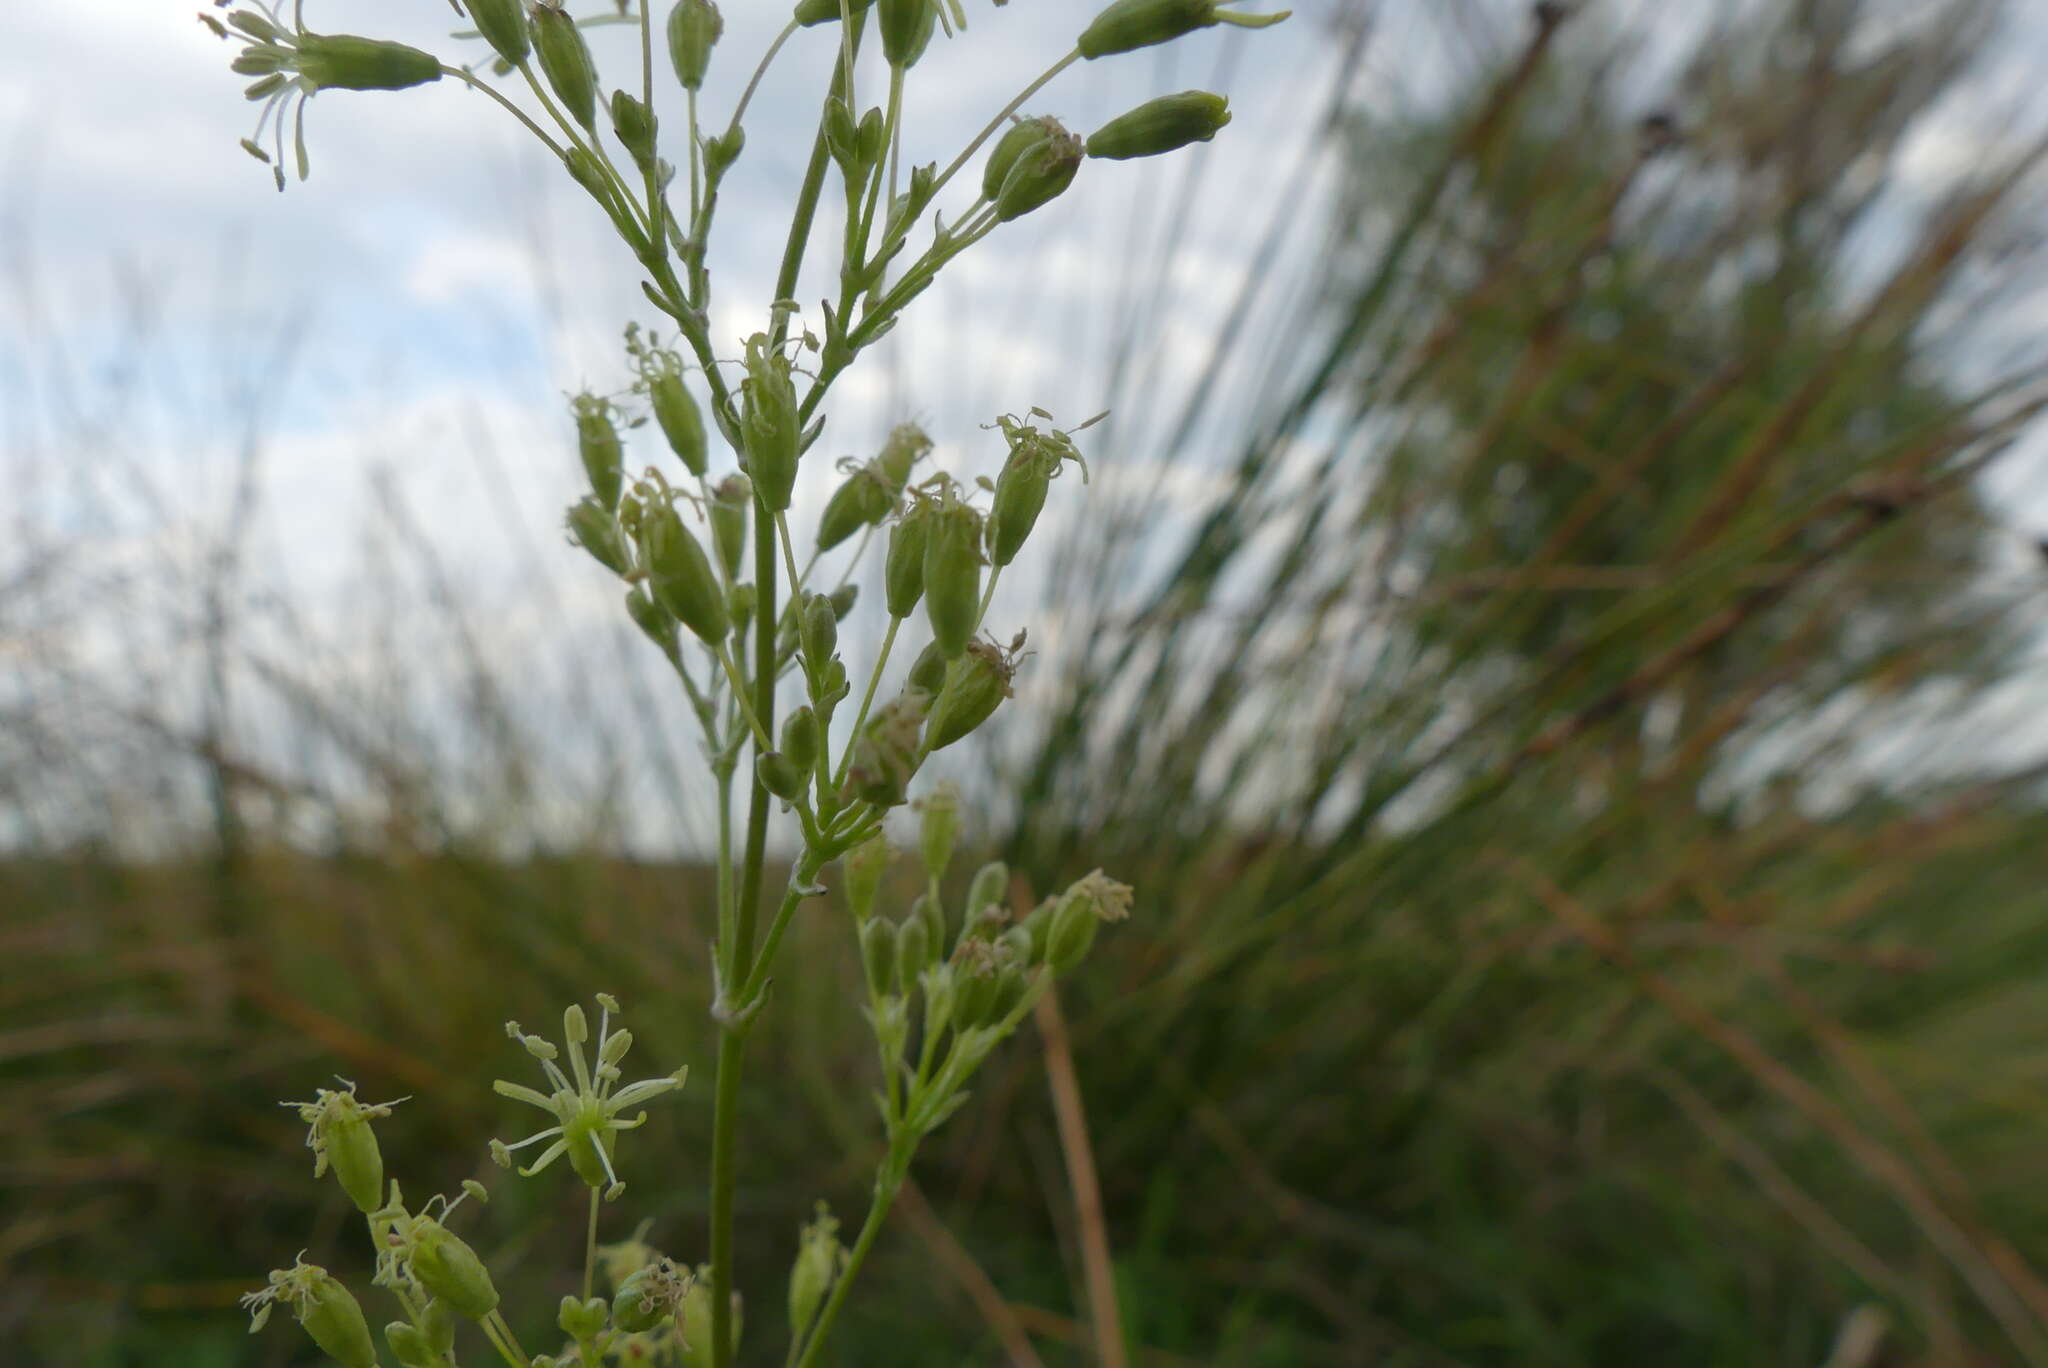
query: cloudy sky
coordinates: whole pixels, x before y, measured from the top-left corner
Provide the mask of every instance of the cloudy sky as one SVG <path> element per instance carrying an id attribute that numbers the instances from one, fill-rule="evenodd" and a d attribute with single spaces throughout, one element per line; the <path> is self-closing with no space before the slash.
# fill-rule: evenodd
<path id="1" fill-rule="evenodd" d="M 483 660 L 564 708 L 617 707 L 614 587 L 559 543 L 559 511 L 578 491 L 565 393 L 623 388 L 622 323 L 653 320 L 631 263 L 593 208 L 513 119 L 454 80 L 393 94 L 324 93 L 308 109 L 312 178 L 281 193 L 237 144 L 255 125 L 223 45 L 194 18 L 200 0 L 15 0 L 0 53 L 0 456 L 14 500 L 6 575 L 64 550 L 138 594 L 160 580 L 187 586 L 229 554 L 246 633 L 336 689 L 382 687 L 395 659 Z M 954 266 L 892 339 L 838 387 L 822 453 L 867 455 L 889 423 L 917 417 L 952 468 L 992 473 L 1000 446 L 978 425 L 1037 404 L 1075 422 L 1107 402 L 1119 328 L 1140 333 L 1163 386 L 1200 352 L 1238 292 L 1255 239 L 1274 212 L 1296 216 L 1298 256 L 1326 229 L 1312 133 L 1336 83 L 1365 108 L 1411 108 L 1521 34 L 1525 7 L 1507 0 L 1298 0 L 1293 21 L 1262 33 L 1220 27 L 1163 48 L 1077 66 L 1026 107 L 1084 131 L 1153 95 L 1195 86 L 1227 92 L 1236 118 L 1212 146 L 1159 162 L 1092 163 L 1065 199 L 998 234 Z M 833 26 L 798 33 L 760 86 L 714 236 L 714 334 L 729 355 L 765 320 L 775 262 L 837 39 Z M 907 90 L 907 158 L 942 162 L 1073 41 L 1096 0 L 969 0 L 970 29 L 920 63 Z M 164 663 L 201 628 L 190 593 L 66 641 L 67 659 L 84 673 L 112 669 L 167 699 L 195 686 Z M 306 0 L 308 27 L 407 40 L 456 62 L 481 60 L 446 0 Z M 1965 167 L 2040 64 L 2018 59 L 1908 152 L 1911 170 L 1933 184 Z M 721 121 L 788 11 L 780 1 L 732 0 L 702 104 L 707 122 Z M 634 35 L 619 27 L 593 40 L 608 85 L 638 83 Z M 794 525 L 830 492 L 830 462 L 810 461 Z M 837 263 L 815 250 L 797 297 L 814 309 Z M 424 635 L 391 624 L 394 604 L 434 599 Z M 1376 21 L 1362 60 L 1346 66 L 1360 14 Z M 1009 616 L 1027 616 L 1032 585 L 1006 585 Z M 861 69 L 862 103 L 881 97 L 879 66 Z M 2021 13 L 2024 54 L 2045 21 Z M 1641 23 L 1645 6 L 1615 3 L 1609 11 Z"/>

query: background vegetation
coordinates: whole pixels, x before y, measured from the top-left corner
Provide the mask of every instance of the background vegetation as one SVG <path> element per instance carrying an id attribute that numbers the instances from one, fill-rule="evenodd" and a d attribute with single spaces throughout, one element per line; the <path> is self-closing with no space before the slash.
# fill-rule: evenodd
<path id="1" fill-rule="evenodd" d="M 847 1363 L 1963 1365 L 2048 1362 L 2048 824 L 2036 714 L 2041 559 L 1986 484 L 2048 400 L 2048 348 L 2023 307 L 2040 280 L 2038 145 L 1984 143 L 1936 194 L 1908 155 L 2004 33 L 1995 5 L 1801 0 L 1750 6 L 1694 33 L 1551 5 L 1489 13 L 1455 98 L 1390 111 L 1352 78 L 1303 100 L 1346 187 L 1307 273 L 1290 269 L 1293 203 L 1246 222 L 1255 267 L 1235 318 L 1176 385 L 1161 384 L 1141 313 L 1114 319 L 1127 377 L 1100 459 L 1157 475 L 1108 483 L 1065 530 L 1056 632 L 984 773 L 1001 818 L 981 836 L 1036 888 L 1102 864 L 1140 886 L 1142 905 L 1062 1003 L 1065 1027 L 1012 1050 L 934 1149 L 839 1355 Z M 645 1059 L 706 1066 L 703 876 L 621 855 L 607 825 L 631 796 L 607 769 L 570 799 L 480 662 L 457 716 L 426 707 L 400 656 L 348 689 L 314 648 L 275 652 L 296 620 L 239 598 L 235 498 L 213 542 L 163 565 L 104 567 L 84 602 L 38 593 L 62 542 L 35 546 L 0 592 L 0 641 L 25 666 L 0 718 L 0 810 L 16 851 L 0 869 L 0 1337 L 31 1363 L 287 1362 L 289 1337 L 245 1338 L 231 1300 L 294 1247 L 347 1266 L 344 1202 L 307 1181 L 296 1121 L 273 1105 L 338 1070 L 376 1097 L 415 1093 L 386 1127 L 395 1170 L 430 1188 L 482 1171 L 500 1026 L 603 986 L 627 1001 Z M 870 1162 L 838 929 L 818 918 L 762 1040 L 742 1285 L 775 1288 L 815 1193 L 852 1205 Z M 122 650 L 80 634 L 85 613 L 175 621 L 208 668 L 193 728 L 95 706 L 92 681 Z M 703 1098 L 657 1116 L 637 1187 L 678 1249 L 701 1227 Z M 547 1306 L 579 1211 L 500 1183 L 485 1227 Z M 461 640 L 465 613 L 393 508 L 394 595 Z M 339 759 L 329 788 L 267 770 L 252 726 Z M 586 725 L 634 747 L 593 662 Z M 1072 1070 L 1087 1108 L 1083 1152 L 1050 1097 Z M 1332 37 L 1382 63 L 1363 6 Z M 777 1333 L 768 1305 L 748 1308 L 757 1351 Z M 1113 1252 L 1114 1314 L 1089 1260 Z"/>

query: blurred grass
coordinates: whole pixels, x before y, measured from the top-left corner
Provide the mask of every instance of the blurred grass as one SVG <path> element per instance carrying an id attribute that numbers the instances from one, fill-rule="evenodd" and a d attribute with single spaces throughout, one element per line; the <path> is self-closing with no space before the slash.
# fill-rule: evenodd
<path id="1" fill-rule="evenodd" d="M 1325 249 L 1294 279 L 1274 252 L 1253 288 L 1273 322 L 1218 334 L 1208 371 L 1162 386 L 1129 315 L 1112 467 L 1157 473 L 1100 490 L 1060 551 L 1058 642 L 1033 664 L 1025 741 L 989 757 L 1011 806 L 988 840 L 1037 888 L 1100 863 L 1144 894 L 1066 1000 L 1133 1362 L 1252 1364 L 2048 1364 L 2048 1076 L 2048 829 L 2041 742 L 2027 731 L 2043 586 L 2035 552 L 1986 500 L 1982 478 L 2048 401 L 2039 327 L 2027 325 L 2039 146 L 1990 144 L 1944 184 L 1904 174 L 1906 152 L 1996 48 L 1995 6 L 1737 5 L 1673 50 L 1668 29 L 1462 8 L 1466 82 L 1448 99 L 1365 118 L 1349 72 L 1326 105 L 1339 189 Z M 578 791 L 582 839 L 540 854 L 542 745 L 502 705 L 508 689 L 472 648 L 459 745 L 438 744 L 403 672 L 360 694 L 323 689 L 319 660 L 264 675 L 297 727 L 351 754 L 373 803 L 278 788 L 232 743 L 236 709 L 72 758 L 66 779 L 124 811 L 149 773 L 208 775 L 212 837 L 146 863 L 53 841 L 1 864 L 0 1330 L 36 1363 L 286 1363 L 290 1337 L 243 1338 L 230 1301 L 290 1249 L 355 1269 L 344 1204 L 308 1182 L 298 1125 L 273 1105 L 340 1071 L 374 1097 L 412 1093 L 386 1128 L 394 1173 L 424 1192 L 482 1171 L 482 1139 L 508 1121 L 487 1083 L 521 1065 L 499 1030 L 601 987 L 625 999 L 642 1060 L 708 1071 L 702 870 L 621 859 L 606 842 L 619 776 Z M 1036 1046 L 1011 1049 L 917 1173 L 938 1224 L 995 1284 L 1047 1363 L 1091 1362 L 1078 1222 Z M 743 1285 L 774 1293 L 813 1197 L 855 1205 L 872 1155 L 843 938 L 824 912 L 799 927 L 803 964 L 763 1025 L 743 1192 Z M 844 1363 L 1002 1362 L 945 1241 L 912 1220 L 896 1227 L 849 1324 Z M 501 1183 L 477 1227 L 527 1306 L 559 1296 L 579 1214 L 567 1194 Z M 693 1086 L 629 1152 L 628 1179 L 678 1253 L 698 1238 L 707 1093 Z M 1216 465 L 1188 445 L 1220 391 L 1254 396 Z M 24 710 L 15 754 L 62 755 L 63 730 Z M 301 837 L 303 808 L 331 812 L 329 855 Z M 1359 73 L 1399 61 L 1357 28 Z M 772 1304 L 749 1314 L 754 1349 L 779 1339 Z M 1277 244 L 1301 217 L 1291 202 L 1253 240 Z M 1878 1352 L 1854 1347 L 1874 1308 L 1888 1327 Z M 233 601 L 193 573 L 167 583 Z M 429 596 L 459 636 L 461 604 Z"/>

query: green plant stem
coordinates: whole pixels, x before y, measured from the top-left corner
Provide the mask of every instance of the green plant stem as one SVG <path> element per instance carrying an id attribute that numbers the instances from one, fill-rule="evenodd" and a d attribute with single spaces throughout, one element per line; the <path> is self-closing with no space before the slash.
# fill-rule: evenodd
<path id="1" fill-rule="evenodd" d="M 744 1025 L 729 1015 L 720 1021 L 719 1071 L 714 1098 L 712 1173 L 711 1178 L 712 1368 L 731 1368 L 734 1352 L 731 1300 L 733 1286 L 732 1237 L 739 1079 L 744 1057 Z M 755 721 L 765 735 L 773 728 L 776 670 L 777 576 L 775 520 L 757 490 L 754 545 L 757 595 L 756 638 Z M 770 797 L 757 772 L 751 778 L 749 824 L 730 959 L 734 981 L 747 982 L 753 970 L 752 946 L 765 854 Z M 822 108 L 811 155 L 800 189 L 775 288 L 777 301 L 793 297 L 823 184 L 829 156 Z M 787 336 L 788 314 L 778 312 L 772 331 L 777 345 Z M 834 77 L 832 94 L 842 94 L 846 72 L 843 65 Z M 777 48 L 791 29 L 786 28 L 775 44 Z"/>
<path id="2" fill-rule="evenodd" d="M 464 69 L 443 64 L 441 70 L 444 75 L 452 76 L 488 96 L 513 115 L 558 158 L 566 156 L 565 150 L 558 144 L 527 114 L 501 92 Z"/>
<path id="3" fill-rule="evenodd" d="M 586 1231 L 585 1259 L 582 1283 L 582 1297 L 586 1302 L 592 1297 L 596 1249 L 596 1239 L 599 1209 L 599 1191 L 593 1186 L 589 1191 L 589 1204 Z"/>
<path id="4" fill-rule="evenodd" d="M 866 685 L 863 697 L 839 763 L 833 775 L 833 786 L 836 787 L 844 782 L 855 741 L 869 713 L 883 671 L 891 652 L 903 619 L 892 616 L 881 648 Z"/>

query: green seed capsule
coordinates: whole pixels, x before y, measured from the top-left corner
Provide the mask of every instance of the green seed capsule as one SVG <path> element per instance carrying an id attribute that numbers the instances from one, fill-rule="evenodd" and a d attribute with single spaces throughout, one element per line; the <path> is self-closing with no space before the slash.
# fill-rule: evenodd
<path id="1" fill-rule="evenodd" d="M 893 68 L 903 71 L 912 67 L 925 51 L 936 28 L 938 0 L 879 0 L 878 16 L 885 58 Z"/>
<path id="2" fill-rule="evenodd" d="M 836 653 L 837 633 L 837 617 L 827 596 L 813 593 L 806 595 L 800 619 L 800 638 L 805 659 L 813 670 L 821 668 Z"/>
<path id="3" fill-rule="evenodd" d="M 985 165 L 982 186 L 982 198 L 992 203 L 998 198 L 1009 175 L 1025 152 L 1055 133 L 1064 131 L 1057 120 L 1045 116 L 1016 120 L 995 144 Z"/>
<path id="4" fill-rule="evenodd" d="M 440 60 L 431 54 L 403 44 L 348 35 L 303 35 L 297 41 L 299 75 L 315 90 L 342 89 L 363 91 L 404 89 L 441 79 Z"/>
<path id="5" fill-rule="evenodd" d="M 969 887 L 966 904 L 968 918 L 972 918 L 986 908 L 1000 906 L 1008 889 L 1009 873 L 1006 863 L 994 861 L 981 867 L 976 873 Z"/>
<path id="6" fill-rule="evenodd" d="M 611 100 L 610 111 L 615 134 L 638 168 L 644 172 L 653 169 L 656 152 L 658 120 L 642 101 L 623 90 L 616 90 Z"/>
<path id="7" fill-rule="evenodd" d="M 784 722 L 781 739 L 781 751 L 801 770 L 808 772 L 815 766 L 821 747 L 821 731 L 816 714 L 809 705 L 802 705 L 792 712 Z"/>
<path id="8" fill-rule="evenodd" d="M 521 0 L 465 0 L 466 7 L 482 35 L 503 61 L 517 67 L 526 60 L 530 52 L 530 38 Z"/>
<path id="9" fill-rule="evenodd" d="M 321 1270 L 306 1266 L 308 1271 L 319 1276 L 310 1279 L 306 1293 L 295 1304 L 295 1314 L 303 1328 L 323 1352 L 348 1368 L 376 1368 L 377 1356 L 365 1318 L 357 1301 L 344 1285 Z"/>
<path id="10" fill-rule="evenodd" d="M 423 1220 L 415 1231 L 409 1263 L 415 1278 L 428 1292 L 447 1303 L 451 1310 L 473 1320 L 481 1320 L 498 1306 L 498 1294 L 483 1263 L 466 1243 L 435 1221 Z"/>
<path id="11" fill-rule="evenodd" d="M 1062 898 L 1053 910 L 1046 934 L 1044 960 L 1057 973 L 1066 973 L 1077 965 L 1092 945 L 1099 923 L 1094 908 L 1084 899 L 1070 895 Z"/>
<path id="12" fill-rule="evenodd" d="M 910 915 L 924 925 L 926 933 L 928 964 L 936 963 L 944 957 L 947 928 L 947 922 L 941 902 L 927 894 L 914 899 Z"/>
<path id="13" fill-rule="evenodd" d="M 1019 457 L 1015 449 L 999 475 L 989 518 L 988 535 L 990 559 L 994 565 L 1006 566 L 1014 560 L 1040 515 L 1049 489 L 1050 473 L 1041 461 L 1029 456 Z"/>
<path id="14" fill-rule="evenodd" d="M 446 1357 L 452 1350 L 454 1341 L 455 1325 L 454 1315 L 443 1301 L 435 1300 L 427 1303 L 420 1313 L 420 1326 L 426 1346 L 431 1353 Z"/>
<path id="15" fill-rule="evenodd" d="M 579 452 L 593 491 L 602 507 L 607 511 L 617 507 L 622 485 L 623 457 L 621 442 L 606 402 L 585 392 L 572 401 L 577 423 Z"/>
<path id="16" fill-rule="evenodd" d="M 924 921 L 913 915 L 897 926 L 895 939 L 896 961 L 896 972 L 901 983 L 907 986 L 915 982 L 918 975 L 930 961 L 931 945 L 929 928 Z"/>
<path id="17" fill-rule="evenodd" d="M 931 515 L 931 524 L 924 555 L 924 584 L 926 612 L 936 643 L 949 660 L 965 651 L 977 624 L 980 608 L 983 521 L 976 509 L 950 498 Z"/>
<path id="18" fill-rule="evenodd" d="M 1039 121 L 1047 126 L 1043 136 L 1027 145 L 1016 157 L 993 200 L 999 221 L 1010 222 L 1044 205 L 1065 191 L 1076 176 L 1084 155 L 1081 141 L 1050 118 Z"/>
<path id="19" fill-rule="evenodd" d="M 383 1167 L 380 1150 L 369 1119 L 353 1099 L 344 1094 L 335 1099 L 343 1105 L 332 1108 L 323 1120 L 321 1140 L 325 1157 L 342 1186 L 358 1209 L 367 1214 L 383 1206 Z"/>
<path id="20" fill-rule="evenodd" d="M 593 496 L 585 496 L 567 511 L 567 525 L 571 543 L 581 547 L 613 573 L 623 575 L 627 573 L 630 565 L 628 549 L 613 514 Z"/>
<path id="21" fill-rule="evenodd" d="M 950 862 L 958 830 L 959 806 L 958 790 L 949 783 L 942 783 L 920 801 L 920 854 L 927 875 L 935 880 L 942 875 Z"/>
<path id="22" fill-rule="evenodd" d="M 876 835 L 849 852 L 843 863 L 845 891 L 850 908 L 857 922 L 865 922 L 869 919 L 880 883 L 892 855 L 885 837 Z"/>
<path id="23" fill-rule="evenodd" d="M 800 0 L 794 11 L 794 18 L 800 26 L 808 27 L 841 20 L 841 0 Z M 858 16 L 873 4 L 875 0 L 846 0 L 847 13 Z"/>
<path id="24" fill-rule="evenodd" d="M 664 505 L 648 512 L 642 532 L 643 548 L 657 602 L 707 644 L 716 646 L 731 630 L 724 593 L 699 543 L 684 525 L 673 507 Z"/>
<path id="25" fill-rule="evenodd" d="M 752 485 L 745 475 L 736 473 L 723 480 L 716 488 L 708 513 L 715 547 L 728 578 L 737 576 L 745 545 L 748 510 L 752 503 Z"/>
<path id="26" fill-rule="evenodd" d="M 1226 0 L 1114 0 L 1081 34 L 1076 45 L 1083 58 L 1094 59 L 1169 41 L 1220 22 L 1248 28 L 1264 28 L 1288 18 L 1289 11 L 1263 15 L 1245 15 L 1219 8 Z"/>
<path id="27" fill-rule="evenodd" d="M 855 740 L 848 780 L 855 795 L 880 807 L 898 806 L 907 800 L 907 788 L 921 761 L 920 741 L 928 698 L 920 691 L 910 690 L 902 694 L 878 711 Z"/>
<path id="28" fill-rule="evenodd" d="M 611 1316 L 613 1325 L 620 1330 L 634 1334 L 652 1331 L 677 1313 L 691 1284 L 690 1276 L 665 1257 L 634 1271 L 619 1287 L 612 1301 Z"/>
<path id="29" fill-rule="evenodd" d="M 737 583 L 732 586 L 728 598 L 728 612 L 735 634 L 743 636 L 753 621 L 755 608 L 758 600 L 757 592 L 753 583 Z"/>
<path id="30" fill-rule="evenodd" d="M 860 939 L 862 962 L 868 985 L 873 994 L 884 997 L 894 995 L 897 985 L 896 975 L 895 928 L 885 919 L 868 919 L 861 928 Z"/>
<path id="31" fill-rule="evenodd" d="M 884 569 L 886 608 L 892 618 L 904 619 L 913 611 L 924 593 L 924 564 L 930 531 L 931 511 L 928 505 L 918 501 L 892 528 Z"/>
<path id="32" fill-rule="evenodd" d="M 667 38 L 671 61 L 679 82 L 687 91 L 701 89 L 713 48 L 722 35 L 723 21 L 717 6 L 710 0 L 680 0 L 668 17 Z"/>
<path id="33" fill-rule="evenodd" d="M 1028 978 L 1020 967 L 1012 965 L 1001 970 L 996 979 L 994 991 L 988 1009 L 988 1020 L 992 1022 L 1003 1021 L 1022 1004 L 1028 987 Z"/>
<path id="34" fill-rule="evenodd" d="M 852 472 L 833 495 L 821 516 L 817 537 L 817 550 L 827 551 L 848 539 L 863 527 L 878 525 L 894 509 L 896 498 L 875 461 Z"/>
<path id="35" fill-rule="evenodd" d="M 747 377 L 742 381 L 742 434 L 747 470 L 762 501 L 770 511 L 785 512 L 790 505 L 801 443 L 796 399 L 789 361 L 762 333 L 748 339 L 746 350 Z"/>
<path id="36" fill-rule="evenodd" d="M 845 621 L 858 601 L 860 586 L 848 583 L 837 588 L 826 597 L 837 621 Z"/>
<path id="37" fill-rule="evenodd" d="M 573 17 L 554 0 L 538 0 L 532 10 L 534 43 L 545 78 L 572 118 L 587 130 L 595 131 L 597 79 L 594 61 L 583 36 Z"/>
<path id="38" fill-rule="evenodd" d="M 757 757 L 756 772 L 764 788 L 770 793 L 787 801 L 794 801 L 807 791 L 809 771 L 798 767 L 788 756 L 779 751 L 769 751 Z"/>
<path id="39" fill-rule="evenodd" d="M 651 406 L 658 424 L 672 449 L 692 475 L 701 477 L 706 473 L 708 453 L 706 430 L 701 412 L 680 374 L 673 369 L 663 368 L 648 376 L 647 387 Z"/>
<path id="40" fill-rule="evenodd" d="M 1225 97 L 1204 91 L 1192 90 L 1154 99 L 1105 124 L 1086 140 L 1086 153 L 1093 158 L 1128 159 L 1168 153 L 1196 142 L 1208 141 L 1231 120 Z"/>

